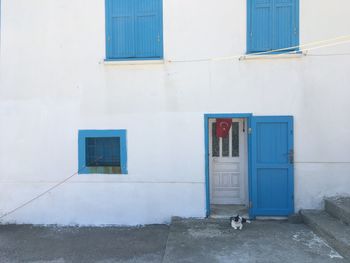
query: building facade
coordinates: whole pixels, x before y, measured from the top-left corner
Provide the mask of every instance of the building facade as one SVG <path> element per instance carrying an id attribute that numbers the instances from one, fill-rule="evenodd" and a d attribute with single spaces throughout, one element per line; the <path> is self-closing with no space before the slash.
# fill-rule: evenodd
<path id="1" fill-rule="evenodd" d="M 0 176 L 0 214 L 5 213 L 33 198 L 71 175 L 77 174 L 58 188 L 5 218 L 2 222 L 73 225 L 131 225 L 169 222 L 172 216 L 191 217 L 204 217 L 210 214 L 210 204 L 242 204 L 249 206 L 252 217 L 262 215 L 276 216 L 290 214 L 302 208 L 321 208 L 323 196 L 350 194 L 350 90 L 349 2 L 345 0 L 233 0 L 210 1 L 158 0 L 59 0 L 1 0 L 0 81 L 0 162 L 2 169 Z M 219 122 L 229 127 L 227 135 L 218 136 Z"/>

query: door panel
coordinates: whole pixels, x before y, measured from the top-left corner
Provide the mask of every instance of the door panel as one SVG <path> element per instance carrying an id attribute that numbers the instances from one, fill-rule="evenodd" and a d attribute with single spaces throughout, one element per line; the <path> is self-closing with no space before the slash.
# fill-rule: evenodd
<path id="1" fill-rule="evenodd" d="M 246 198 L 245 157 L 245 138 L 244 134 L 245 130 L 245 123 L 243 119 L 234 119 L 230 131 L 228 138 L 216 138 L 216 120 L 212 119 L 209 123 L 210 149 L 209 148 L 210 156 L 210 200 L 211 204 L 243 204 L 246 202 Z"/>
<path id="2" fill-rule="evenodd" d="M 252 190 L 252 202 L 251 215 L 256 216 L 286 216 L 294 212 L 294 181 L 292 157 L 293 149 L 293 117 L 287 116 L 273 116 L 269 117 L 252 117 L 252 182 L 251 188 Z"/>

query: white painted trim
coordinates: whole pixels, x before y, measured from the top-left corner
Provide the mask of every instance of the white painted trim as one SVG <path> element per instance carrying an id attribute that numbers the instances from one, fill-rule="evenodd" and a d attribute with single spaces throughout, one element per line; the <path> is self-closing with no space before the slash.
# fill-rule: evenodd
<path id="1" fill-rule="evenodd" d="M 162 58 L 161 60 L 131 60 L 127 61 L 111 60 L 110 61 L 104 60 L 100 63 L 100 64 L 104 63 L 102 64 L 110 66 L 114 66 L 135 65 L 140 65 L 165 64 L 165 62 Z"/>

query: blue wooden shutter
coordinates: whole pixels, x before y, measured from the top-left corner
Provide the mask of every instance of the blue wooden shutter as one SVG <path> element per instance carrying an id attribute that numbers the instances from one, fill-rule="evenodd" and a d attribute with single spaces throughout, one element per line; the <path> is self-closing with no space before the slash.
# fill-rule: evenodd
<path id="1" fill-rule="evenodd" d="M 275 0 L 274 11 L 274 38 L 273 49 L 281 49 L 298 45 L 298 22 L 297 15 L 298 11 L 297 0 Z"/>
<path id="2" fill-rule="evenodd" d="M 273 23 L 273 0 L 250 0 L 250 5 L 248 6 L 249 16 L 248 21 L 249 25 L 247 35 L 248 33 L 248 52 L 257 52 L 264 51 L 272 49 L 273 37 L 272 31 Z"/>
<path id="3" fill-rule="evenodd" d="M 162 57 L 162 41 L 162 0 L 135 0 L 135 41 L 136 57 L 141 58 L 147 58 Z"/>
<path id="4" fill-rule="evenodd" d="M 299 45 L 299 0 L 249 0 L 248 11 L 248 30 L 247 34 L 248 46 L 248 52 L 259 52 L 285 48 Z"/>
<path id="5" fill-rule="evenodd" d="M 107 37 L 106 35 L 107 47 L 107 59 L 112 59 L 128 58 L 136 56 L 135 55 L 134 12 L 133 5 L 134 7 L 134 0 L 106 0 L 106 29 Z"/>
<path id="6" fill-rule="evenodd" d="M 107 55 L 107 59 L 127 59 L 150 58 L 161 58 L 163 55 L 163 43 L 162 20 L 162 0 L 106 0 L 106 27 Z"/>

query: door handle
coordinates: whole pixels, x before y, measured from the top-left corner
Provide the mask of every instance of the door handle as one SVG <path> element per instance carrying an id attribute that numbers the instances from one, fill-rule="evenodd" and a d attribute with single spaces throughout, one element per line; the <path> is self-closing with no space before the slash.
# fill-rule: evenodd
<path id="1" fill-rule="evenodd" d="M 294 150 L 292 149 L 290 150 L 288 155 L 290 164 L 294 164 Z"/>

